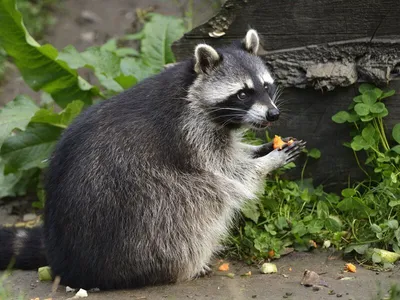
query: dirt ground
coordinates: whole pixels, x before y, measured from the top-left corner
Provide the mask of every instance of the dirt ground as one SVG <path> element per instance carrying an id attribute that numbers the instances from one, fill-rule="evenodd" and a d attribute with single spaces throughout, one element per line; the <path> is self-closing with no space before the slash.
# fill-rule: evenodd
<path id="1" fill-rule="evenodd" d="M 109 300 L 147 299 L 151 300 L 166 299 L 174 299 L 178 300 L 189 299 L 218 299 L 238 300 L 251 299 L 293 299 L 300 300 L 307 299 L 311 300 L 340 298 L 348 300 L 353 299 L 362 300 L 383 299 L 375 298 L 379 290 L 385 295 L 392 284 L 400 283 L 400 265 L 398 264 L 392 272 L 376 272 L 365 268 L 357 264 L 357 273 L 344 272 L 344 266 L 346 262 L 337 253 L 333 253 L 329 250 L 303 253 L 292 253 L 272 262 L 277 265 L 278 273 L 269 275 L 260 273 L 257 266 L 248 266 L 242 262 L 230 261 L 230 271 L 221 273 L 217 270 L 220 263 L 216 258 L 213 269 L 214 273 L 209 277 L 202 278 L 192 281 L 174 285 L 151 287 L 134 290 L 127 290 L 89 293 L 88 300 Z M 73 297 L 74 293 L 66 293 L 64 286 L 60 286 L 55 294 L 51 294 L 52 282 L 39 282 L 37 270 L 29 271 L 14 270 L 5 280 L 5 286 L 15 298 L 1 300 L 24 299 L 34 299 L 38 297 L 42 300 L 49 298 L 53 300 L 63 300 Z M 13 223 L 21 221 L 32 213 L 29 201 L 23 199 L 7 203 L 0 201 L 0 223 Z M 318 287 L 306 287 L 300 284 L 306 269 L 311 270 L 319 274 L 321 278 L 318 282 Z M 251 276 L 240 276 L 251 270 Z M 234 278 L 226 277 L 227 273 L 235 274 Z M 5 274 L 0 271 L 0 279 Z M 341 280 L 344 276 L 347 280 Z M 18 298 L 21 294 L 22 298 Z"/>
<path id="2" fill-rule="evenodd" d="M 312 253 L 294 253 L 273 262 L 278 266 L 278 274 L 261 274 L 256 267 L 250 267 L 238 262 L 231 262 L 230 272 L 235 274 L 234 278 L 227 277 L 225 272 L 216 271 L 209 277 L 174 285 L 151 287 L 134 290 L 129 290 L 106 292 L 97 292 L 89 293 L 88 299 L 93 300 L 119 299 L 123 300 L 134 299 L 174 299 L 178 300 L 189 299 L 216 299 L 220 300 L 265 299 L 299 299 L 320 300 L 338 298 L 363 300 L 376 299 L 377 291 L 381 290 L 384 295 L 392 283 L 400 283 L 400 270 L 397 266 L 394 271 L 377 273 L 358 266 L 356 273 L 343 273 L 344 260 L 338 259 L 332 259 L 328 252 L 316 252 Z M 22 294 L 28 299 L 39 297 L 43 300 L 50 296 L 54 300 L 62 300 L 73 297 L 74 293 L 65 293 L 65 287 L 60 286 L 55 294 L 51 295 L 51 282 L 38 282 L 37 271 L 14 271 L 7 281 L 10 289 L 17 295 Z M 309 269 L 321 274 L 322 282 L 327 285 L 317 288 L 304 286 L 300 284 L 305 269 Z M 251 270 L 252 275 L 248 277 L 239 276 Z M 339 280 L 343 276 L 352 278 L 349 280 Z"/>

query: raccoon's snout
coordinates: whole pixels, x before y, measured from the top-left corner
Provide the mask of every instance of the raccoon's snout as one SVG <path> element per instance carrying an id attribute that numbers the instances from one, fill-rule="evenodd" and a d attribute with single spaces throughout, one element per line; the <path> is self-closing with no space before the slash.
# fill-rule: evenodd
<path id="1" fill-rule="evenodd" d="M 275 121 L 279 119 L 280 111 L 276 108 L 270 108 L 272 109 L 268 109 L 266 117 L 267 121 Z"/>

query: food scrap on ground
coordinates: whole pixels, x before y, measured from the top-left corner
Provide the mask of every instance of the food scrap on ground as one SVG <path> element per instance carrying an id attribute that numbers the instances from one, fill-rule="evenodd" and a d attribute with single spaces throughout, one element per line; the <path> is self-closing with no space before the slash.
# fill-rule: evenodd
<path id="1" fill-rule="evenodd" d="M 44 266 L 46 267 L 42 267 L 38 268 L 38 272 L 39 280 L 42 281 L 51 281 L 52 279 L 52 275 L 51 270 L 49 266 Z"/>
<path id="2" fill-rule="evenodd" d="M 251 274 L 251 271 L 249 271 L 245 273 L 240 276 L 251 276 L 252 272 Z"/>
<path id="3" fill-rule="evenodd" d="M 350 263 L 347 263 L 345 266 L 345 271 L 352 272 L 352 273 L 356 273 L 356 266 Z"/>
<path id="4" fill-rule="evenodd" d="M 223 264 L 219 266 L 218 270 L 221 271 L 228 271 L 229 269 L 229 263 L 223 263 Z"/>
<path id="5" fill-rule="evenodd" d="M 260 269 L 261 273 L 267 274 L 276 273 L 277 273 L 277 266 L 275 264 L 271 263 L 264 263 L 261 267 Z"/>

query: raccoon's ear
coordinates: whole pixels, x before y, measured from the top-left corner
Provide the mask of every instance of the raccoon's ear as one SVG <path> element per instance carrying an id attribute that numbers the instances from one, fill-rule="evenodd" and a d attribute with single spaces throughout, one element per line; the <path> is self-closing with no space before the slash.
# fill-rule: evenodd
<path id="1" fill-rule="evenodd" d="M 200 44 L 196 46 L 195 51 L 195 65 L 194 70 L 195 68 L 196 73 L 203 73 L 207 74 L 208 73 L 218 65 L 221 60 L 221 57 L 216 50 L 212 47 L 206 44 Z"/>
<path id="2" fill-rule="evenodd" d="M 248 30 L 244 39 L 242 42 L 243 46 L 244 46 L 245 50 L 253 54 L 257 54 L 258 49 L 260 44 L 260 40 L 258 34 L 254 29 L 249 29 L 251 30 Z"/>

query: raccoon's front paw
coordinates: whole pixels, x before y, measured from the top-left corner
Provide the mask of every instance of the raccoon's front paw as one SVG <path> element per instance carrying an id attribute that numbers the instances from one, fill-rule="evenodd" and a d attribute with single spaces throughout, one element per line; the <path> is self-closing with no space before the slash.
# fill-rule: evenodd
<path id="1" fill-rule="evenodd" d="M 202 277 L 209 276 L 213 273 L 211 272 L 213 272 L 210 266 L 206 265 L 205 265 L 201 268 L 203 269 L 194 276 L 196 278 Z"/>
<path id="2" fill-rule="evenodd" d="M 304 148 L 305 148 L 306 142 L 305 142 L 301 140 L 300 141 L 294 140 L 294 141 L 291 145 L 286 144 L 281 148 L 283 149 L 277 149 L 278 152 L 283 153 L 285 158 L 284 159 L 283 165 L 284 165 L 295 160 L 301 153 Z"/>

